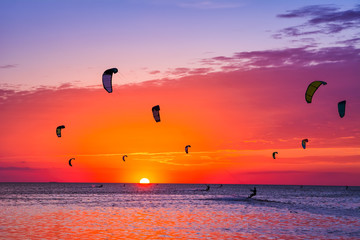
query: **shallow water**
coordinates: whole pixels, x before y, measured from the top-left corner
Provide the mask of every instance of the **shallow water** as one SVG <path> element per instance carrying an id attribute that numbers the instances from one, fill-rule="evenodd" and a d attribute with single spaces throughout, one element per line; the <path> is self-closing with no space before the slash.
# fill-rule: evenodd
<path id="1" fill-rule="evenodd" d="M 241 185 L 211 185 L 210 191 L 204 191 L 207 185 L 193 184 L 153 184 L 149 185 L 129 184 L 103 184 L 102 188 L 91 187 L 100 184 L 80 183 L 0 183 L 0 239 L 160 239 L 164 238 L 181 239 L 240 239 L 244 238 L 257 239 L 360 239 L 360 187 L 351 187 L 347 190 L 343 187 L 305 186 L 279 186 L 257 185 L 258 194 L 252 199 L 246 198 L 253 186 Z"/>

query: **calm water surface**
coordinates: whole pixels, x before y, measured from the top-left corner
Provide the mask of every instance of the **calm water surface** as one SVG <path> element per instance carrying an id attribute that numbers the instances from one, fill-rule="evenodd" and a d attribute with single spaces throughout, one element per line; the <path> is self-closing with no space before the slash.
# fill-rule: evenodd
<path id="1" fill-rule="evenodd" d="M 211 185 L 210 191 L 204 191 L 207 185 L 195 184 L 152 184 L 148 185 L 130 184 L 103 184 L 102 188 L 93 187 L 101 184 L 81 183 L 0 183 L 0 239 L 360 239 L 360 187 L 338 187 L 316 186 L 284 186 L 256 185 L 258 193 L 253 199 L 246 199 L 253 185 Z"/>

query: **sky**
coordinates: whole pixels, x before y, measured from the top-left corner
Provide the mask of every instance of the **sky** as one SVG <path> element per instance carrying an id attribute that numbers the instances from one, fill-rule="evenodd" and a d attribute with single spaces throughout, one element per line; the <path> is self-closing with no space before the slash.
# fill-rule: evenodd
<path id="1" fill-rule="evenodd" d="M 301 185 L 360 185 L 360 67 L 360 5 L 358 1 L 265 1 L 138 0 L 128 1 L 96 0 L 88 1 L 52 0 L 48 1 L 2 0 L 0 4 L 0 182 L 138 182 L 142 178 L 147 178 L 153 183 L 292 184 Z M 115 67 L 120 71 L 113 75 L 113 93 L 104 91 L 101 76 L 105 70 Z M 316 80 L 328 82 L 317 90 L 311 103 L 305 102 L 305 92 L 309 84 Z M 150 109 L 159 104 L 161 122 L 155 123 Z M 337 103 L 346 99 L 346 115 L 339 118 Z M 60 138 L 56 136 L 55 130 L 58 125 L 65 125 Z M 301 147 L 301 139 L 309 139 L 306 150 Z M 185 145 L 190 145 L 189 154 L 185 153 Z M 68 163 L 70 158 L 74 158 L 71 168 Z M 122 155 L 127 155 L 126 162 L 122 161 Z M 276 160 L 271 156 L 277 151 Z"/>

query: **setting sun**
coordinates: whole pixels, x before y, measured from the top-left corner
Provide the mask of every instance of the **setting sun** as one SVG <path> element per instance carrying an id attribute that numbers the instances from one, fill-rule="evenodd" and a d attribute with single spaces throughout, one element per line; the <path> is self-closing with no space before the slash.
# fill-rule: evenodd
<path id="1" fill-rule="evenodd" d="M 149 184 L 150 183 L 149 179 L 145 178 L 142 178 L 140 181 L 141 184 Z"/>

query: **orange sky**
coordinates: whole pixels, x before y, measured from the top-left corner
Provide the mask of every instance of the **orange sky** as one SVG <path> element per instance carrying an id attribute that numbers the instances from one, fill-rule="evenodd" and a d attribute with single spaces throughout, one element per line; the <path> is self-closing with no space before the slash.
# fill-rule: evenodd
<path id="1" fill-rule="evenodd" d="M 108 94 L 101 85 L 90 88 L 74 88 L 67 86 L 56 88 L 44 88 L 26 92 L 2 92 L 0 128 L 2 136 L 0 140 L 0 181 L 50 181 L 73 182 L 137 182 L 145 176 L 152 182 L 165 183 L 210 183 L 359 185 L 360 161 L 359 96 L 358 92 L 353 91 L 357 78 L 355 65 L 322 65 L 310 67 L 258 69 L 194 75 L 174 80 L 161 80 L 129 85 L 114 85 L 114 93 Z M 305 103 L 304 95 L 307 85 L 316 79 L 328 81 L 327 85 L 318 90 L 312 104 Z M 344 99 L 348 101 L 346 116 L 342 120 L 337 113 L 337 102 Z M 156 123 L 152 116 L 151 107 L 160 104 L 161 123 Z M 55 130 L 58 125 L 66 125 L 61 138 L 56 137 Z M 301 149 L 301 141 L 304 137 L 309 139 L 307 150 Z M 187 144 L 192 145 L 187 156 L 184 149 Z M 74 157 L 73 167 L 68 166 L 68 160 Z M 274 151 L 278 152 L 277 159 L 271 158 Z M 114 84 L 121 80 L 114 74 Z M 122 156 L 126 154 L 128 158 L 123 163 Z"/>

